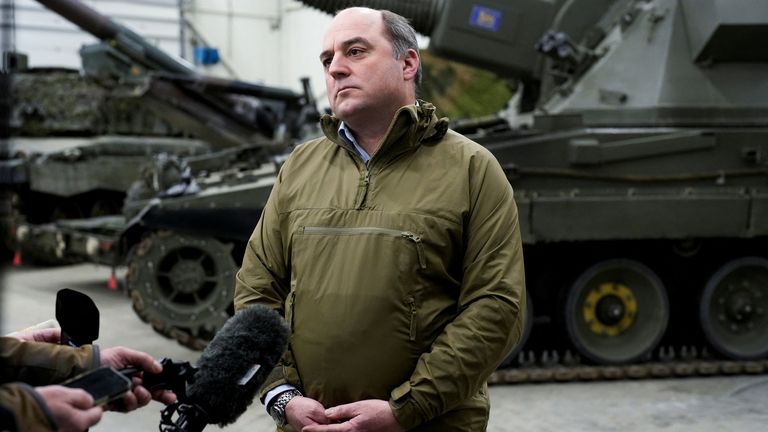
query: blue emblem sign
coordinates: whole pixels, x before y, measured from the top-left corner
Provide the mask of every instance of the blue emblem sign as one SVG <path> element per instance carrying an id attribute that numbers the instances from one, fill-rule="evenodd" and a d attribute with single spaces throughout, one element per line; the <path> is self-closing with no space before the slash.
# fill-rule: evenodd
<path id="1" fill-rule="evenodd" d="M 478 5 L 474 5 L 471 12 L 470 21 L 471 26 L 480 28 L 482 29 L 497 32 L 500 26 L 502 15 L 501 11 L 487 7 Z"/>

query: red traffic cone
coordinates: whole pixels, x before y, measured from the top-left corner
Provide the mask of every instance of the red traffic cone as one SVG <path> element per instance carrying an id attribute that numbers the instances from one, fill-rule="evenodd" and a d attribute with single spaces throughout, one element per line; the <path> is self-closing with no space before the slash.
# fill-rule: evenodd
<path id="1" fill-rule="evenodd" d="M 107 283 L 107 287 L 109 290 L 113 290 L 113 291 L 118 289 L 118 282 L 116 277 L 114 271 L 113 271 L 108 279 Z"/>
<path id="2" fill-rule="evenodd" d="M 12 262 L 12 264 L 14 267 L 18 267 L 22 265 L 22 261 L 21 252 L 20 250 L 17 250 L 14 254 Z"/>

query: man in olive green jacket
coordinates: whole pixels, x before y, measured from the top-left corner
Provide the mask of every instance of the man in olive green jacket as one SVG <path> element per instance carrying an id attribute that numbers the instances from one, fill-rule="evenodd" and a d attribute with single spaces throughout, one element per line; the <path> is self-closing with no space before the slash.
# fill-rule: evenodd
<path id="1" fill-rule="evenodd" d="M 448 129 L 448 119 L 438 119 L 431 104 L 414 98 L 421 67 L 414 32 L 404 19 L 390 12 L 352 7 L 338 13 L 324 39 L 320 59 L 325 69 L 329 101 L 335 115 L 320 120 L 325 136 L 299 146 L 282 167 L 269 200 L 249 242 L 237 280 L 235 304 L 238 310 L 252 303 L 262 303 L 283 312 L 292 333 L 287 352 L 262 389 L 262 395 L 280 430 L 329 431 L 483 431 L 490 415 L 486 380 L 519 338 L 525 298 L 522 249 L 513 192 L 499 164 L 485 148 Z"/>

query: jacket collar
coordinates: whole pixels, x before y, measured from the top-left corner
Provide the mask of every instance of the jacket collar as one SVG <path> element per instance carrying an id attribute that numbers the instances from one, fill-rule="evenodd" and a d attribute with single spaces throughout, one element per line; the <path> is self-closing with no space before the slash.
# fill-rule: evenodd
<path id="1" fill-rule="evenodd" d="M 438 119 L 435 113 L 435 107 L 430 103 L 419 100 L 418 105 L 414 104 L 401 107 L 396 113 L 386 133 L 383 141 L 375 153 L 371 155 L 371 160 L 379 159 L 388 155 L 394 156 L 408 150 L 417 148 L 421 143 L 436 141 L 442 138 L 447 131 L 449 122 L 446 117 Z M 341 147 L 354 152 L 353 148 L 338 136 L 338 130 L 341 120 L 334 116 L 326 114 L 320 118 L 321 127 L 326 137 Z"/>

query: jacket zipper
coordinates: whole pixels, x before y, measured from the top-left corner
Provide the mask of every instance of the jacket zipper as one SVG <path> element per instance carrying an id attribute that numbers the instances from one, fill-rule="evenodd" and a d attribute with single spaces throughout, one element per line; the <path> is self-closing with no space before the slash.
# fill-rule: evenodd
<path id="1" fill-rule="evenodd" d="M 365 206 L 371 178 L 371 173 L 369 167 L 366 165 L 364 177 L 363 182 L 363 189 L 361 195 L 360 201 L 357 209 L 363 209 Z"/>
<path id="2" fill-rule="evenodd" d="M 290 319 L 286 320 L 289 328 L 289 331 L 293 331 L 294 312 L 296 291 L 291 291 L 288 298 L 286 302 L 286 313 L 290 313 Z"/>
<path id="3" fill-rule="evenodd" d="M 408 304 L 410 308 L 410 341 L 416 341 L 416 315 L 417 311 L 414 297 L 410 296 L 408 299 Z"/>
<path id="4" fill-rule="evenodd" d="M 378 234 L 399 237 L 406 239 L 414 243 L 416 247 L 419 263 L 421 269 L 426 269 L 426 262 L 421 237 L 409 231 L 404 231 L 375 227 L 303 227 L 303 233 L 309 235 L 349 235 L 372 234 Z"/>

